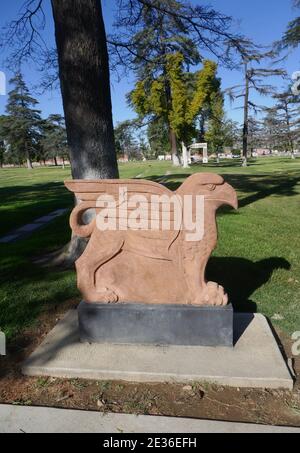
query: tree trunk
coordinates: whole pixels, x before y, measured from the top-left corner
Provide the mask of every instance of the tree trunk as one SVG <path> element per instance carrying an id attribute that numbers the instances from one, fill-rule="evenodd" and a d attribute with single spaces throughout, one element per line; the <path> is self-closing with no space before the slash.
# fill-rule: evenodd
<path id="1" fill-rule="evenodd" d="M 204 114 L 202 114 L 200 115 L 199 126 L 199 140 L 200 142 L 204 142 L 205 138 L 205 118 Z"/>
<path id="2" fill-rule="evenodd" d="M 59 74 L 70 155 L 72 173 L 73 179 L 117 179 L 119 175 L 115 146 L 112 113 L 109 67 L 106 36 L 100 0 L 51 0 L 55 27 L 55 34 L 58 54 Z M 83 252 L 86 242 L 74 236 L 65 253 L 66 262 L 73 263 Z"/>
<path id="3" fill-rule="evenodd" d="M 100 0 L 51 0 L 55 25 L 55 30 L 59 67 L 59 72 L 71 162 L 72 174 L 74 179 L 107 179 L 119 177 L 115 147 L 113 126 L 109 69 L 106 35 Z"/>
<path id="4" fill-rule="evenodd" d="M 243 136 L 243 161 L 242 165 L 245 167 L 247 166 L 248 156 L 248 143 L 249 121 L 249 86 L 248 69 L 248 65 L 249 64 L 245 63 L 245 89 L 244 110 L 244 115 Z"/>
<path id="5" fill-rule="evenodd" d="M 295 159 L 294 148 L 294 141 L 292 135 L 291 124 L 291 120 L 290 116 L 288 103 L 286 101 L 285 106 L 285 112 L 287 128 L 288 133 L 288 137 L 291 154 L 291 158 L 294 159 Z"/>
<path id="6" fill-rule="evenodd" d="M 31 160 L 30 153 L 28 149 L 27 142 L 25 145 L 25 153 L 26 157 L 27 167 L 28 170 L 32 170 L 33 168 L 32 162 Z"/>
<path id="7" fill-rule="evenodd" d="M 183 168 L 189 168 L 188 154 L 188 150 L 184 142 L 182 142 L 182 156 Z"/>
<path id="8" fill-rule="evenodd" d="M 57 168 L 58 164 L 57 157 L 54 157 L 54 164 Z"/>
<path id="9" fill-rule="evenodd" d="M 31 161 L 29 157 L 28 156 L 26 160 L 27 162 L 27 168 L 28 170 L 32 170 L 33 168 L 32 162 Z"/>
<path id="10" fill-rule="evenodd" d="M 171 148 L 172 160 L 174 166 L 180 166 L 180 159 L 178 153 L 177 145 L 177 141 L 175 133 L 172 129 L 170 129 L 169 136 L 170 144 Z"/>

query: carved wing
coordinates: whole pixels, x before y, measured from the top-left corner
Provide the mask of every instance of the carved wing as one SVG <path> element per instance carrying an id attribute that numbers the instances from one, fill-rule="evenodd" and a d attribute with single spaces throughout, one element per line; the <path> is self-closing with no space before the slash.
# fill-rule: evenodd
<path id="1" fill-rule="evenodd" d="M 82 219 L 83 214 L 88 210 L 95 209 L 97 214 L 101 213 L 102 208 L 106 210 L 108 219 L 115 220 L 120 224 L 124 224 L 125 219 L 129 230 L 135 230 L 135 237 L 137 233 L 141 239 L 146 238 L 167 241 L 171 244 L 178 236 L 182 220 L 182 208 L 180 198 L 173 192 L 158 183 L 142 180 L 74 180 L 65 182 L 66 187 L 75 194 L 79 203 L 74 209 L 71 215 L 70 222 L 71 227 L 75 235 L 83 237 L 90 237 L 96 226 L 96 220 L 95 219 L 86 226 Z M 174 225 L 175 211 L 177 220 L 177 229 L 165 230 L 163 221 L 170 219 L 171 226 Z M 105 207 L 105 200 L 115 200 L 117 210 L 110 207 L 110 203 Z M 132 222 L 127 222 L 127 219 L 135 219 L 136 215 L 141 222 L 134 222 L 136 226 L 132 227 Z M 148 228 L 145 227 L 148 220 Z"/>

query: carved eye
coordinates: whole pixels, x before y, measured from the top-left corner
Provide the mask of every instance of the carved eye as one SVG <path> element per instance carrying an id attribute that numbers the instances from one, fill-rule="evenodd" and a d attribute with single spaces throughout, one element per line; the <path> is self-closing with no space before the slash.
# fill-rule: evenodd
<path id="1" fill-rule="evenodd" d="M 214 191 L 216 189 L 216 185 L 212 184 L 210 184 L 207 186 L 209 191 Z"/>

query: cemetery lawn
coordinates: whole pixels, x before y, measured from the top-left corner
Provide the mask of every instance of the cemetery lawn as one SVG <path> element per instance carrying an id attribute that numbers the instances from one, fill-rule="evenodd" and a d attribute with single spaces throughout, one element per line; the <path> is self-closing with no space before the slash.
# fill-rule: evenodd
<path id="1" fill-rule="evenodd" d="M 61 248 L 70 240 L 68 213 L 26 239 L 9 245 L 0 244 L 0 327 L 8 336 L 9 356 L 0 359 L 0 402 L 11 404 L 28 404 L 133 413 L 144 413 L 281 424 L 300 425 L 300 402 L 299 381 L 294 392 L 269 392 L 218 388 L 197 383 L 184 391 L 180 385 L 152 385 L 94 382 L 75 380 L 24 378 L 20 372 L 20 364 L 37 346 L 70 307 L 76 307 L 80 300 L 74 271 L 42 267 L 34 262 L 35 258 Z M 207 277 L 224 285 L 236 310 L 263 313 L 271 320 L 283 344 L 287 357 L 291 357 L 291 334 L 300 328 L 300 159 L 262 158 L 252 162 L 248 168 L 240 168 L 240 161 L 227 161 L 220 164 L 196 165 L 186 170 L 175 168 L 168 162 L 125 163 L 119 167 L 122 178 L 146 178 L 163 183 L 174 190 L 191 173 L 204 171 L 222 174 L 238 191 L 240 206 L 238 213 L 228 209 L 221 210 L 218 218 L 219 232 L 219 244 L 209 264 Z M 31 171 L 24 169 L 0 169 L 1 218 L 0 237 L 59 208 L 72 208 L 73 196 L 64 188 L 63 181 L 70 178 L 70 169 L 42 168 Z M 300 364 L 298 358 L 295 362 L 296 371 L 300 372 Z"/>
<path id="2" fill-rule="evenodd" d="M 122 164 L 120 168 L 121 178 L 146 178 L 166 184 L 170 188 L 175 189 L 191 172 L 218 172 L 238 190 L 240 208 L 238 212 L 226 209 L 221 210 L 218 217 L 219 233 L 219 244 L 209 265 L 207 279 L 224 284 L 236 309 L 242 311 L 258 311 L 269 317 L 274 325 L 287 334 L 300 331 L 300 159 L 262 158 L 252 162 L 248 169 L 240 168 L 240 161 L 225 161 L 218 165 L 212 163 L 207 166 L 196 165 L 186 170 L 173 167 L 169 162 L 154 162 Z M 74 272 L 43 268 L 32 262 L 33 258 L 60 248 L 70 240 L 68 213 L 25 240 L 8 245 L 0 244 L 0 327 L 11 340 L 26 327 L 38 324 L 39 315 L 71 299 L 81 300 L 77 291 Z M 63 180 L 70 178 L 70 169 L 42 168 L 31 171 L 24 169 L 0 169 L 1 218 L 0 237 L 40 217 L 60 208 L 72 208 L 73 197 L 64 187 Z"/>

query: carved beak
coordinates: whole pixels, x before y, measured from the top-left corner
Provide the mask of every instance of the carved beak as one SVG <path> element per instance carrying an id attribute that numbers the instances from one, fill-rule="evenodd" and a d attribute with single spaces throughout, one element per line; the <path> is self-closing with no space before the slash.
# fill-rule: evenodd
<path id="1" fill-rule="evenodd" d="M 220 192 L 216 200 L 218 203 L 218 207 L 220 207 L 223 205 L 228 205 L 235 209 L 236 211 L 238 208 L 238 200 L 236 192 L 228 183 L 224 183 L 220 188 Z"/>

